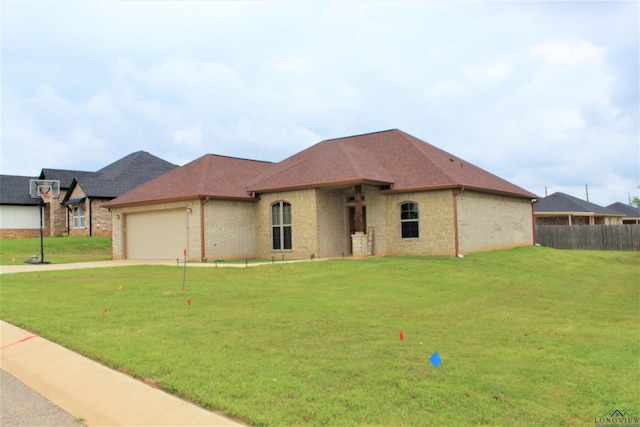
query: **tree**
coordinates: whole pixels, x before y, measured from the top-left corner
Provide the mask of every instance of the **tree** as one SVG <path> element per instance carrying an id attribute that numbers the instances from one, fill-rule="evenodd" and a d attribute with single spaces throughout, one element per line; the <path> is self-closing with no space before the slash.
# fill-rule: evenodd
<path id="1" fill-rule="evenodd" d="M 634 206 L 638 208 L 640 208 L 640 197 L 636 196 L 631 199 L 631 205 Z"/>

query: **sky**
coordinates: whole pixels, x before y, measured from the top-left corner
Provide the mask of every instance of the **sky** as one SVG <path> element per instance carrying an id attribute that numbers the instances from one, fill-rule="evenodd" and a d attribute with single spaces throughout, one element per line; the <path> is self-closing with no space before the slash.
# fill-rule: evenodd
<path id="1" fill-rule="evenodd" d="M 35 176 L 44 168 L 95 171 L 139 149 L 181 166 L 209 153 L 237 157 L 278 162 L 323 140 L 391 129 L 403 130 L 540 196 L 561 192 L 604 206 L 638 196 L 640 185 L 639 75 L 639 1 L 494 1 L 341 1 L 337 2 L 291 1 L 0 1 L 1 174 Z"/>

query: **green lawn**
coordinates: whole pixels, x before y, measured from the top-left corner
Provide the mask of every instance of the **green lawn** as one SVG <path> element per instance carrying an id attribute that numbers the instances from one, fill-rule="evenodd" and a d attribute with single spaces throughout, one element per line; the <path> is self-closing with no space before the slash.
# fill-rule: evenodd
<path id="1" fill-rule="evenodd" d="M 44 259 L 53 263 L 66 263 L 111 260 L 111 237 L 53 237 L 43 239 L 44 249 Z M 34 255 L 40 257 L 41 251 L 41 242 L 40 238 L 30 238 L 28 239 L 0 239 L 0 265 L 12 265 L 23 264 L 25 260 Z"/>
<path id="2" fill-rule="evenodd" d="M 632 252 L 562 251 L 538 247 L 476 254 L 462 258 L 378 258 L 267 265 L 253 268 L 187 268 L 186 290 L 182 291 L 182 268 L 155 266 L 2 275 L 0 317 L 104 363 L 194 401 L 254 425 L 277 426 L 302 425 L 360 426 L 475 425 L 594 425 L 594 419 L 614 407 L 636 415 L 640 414 L 640 253 Z M 436 351 L 443 362 L 436 369 L 428 359 Z"/>

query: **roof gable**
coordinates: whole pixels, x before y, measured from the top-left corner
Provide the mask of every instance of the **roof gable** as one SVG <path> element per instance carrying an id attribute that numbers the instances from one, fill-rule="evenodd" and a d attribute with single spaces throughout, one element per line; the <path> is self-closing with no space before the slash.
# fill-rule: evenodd
<path id="1" fill-rule="evenodd" d="M 273 163 L 208 154 L 197 159 L 181 167 L 175 169 L 120 196 L 103 206 L 110 207 L 160 201 L 181 200 L 203 197 L 233 199 L 243 199 L 252 200 L 245 184 L 270 167 Z"/>
<path id="2" fill-rule="evenodd" d="M 612 210 L 560 192 L 556 192 L 539 200 L 538 202 L 534 204 L 534 213 L 553 212 L 589 213 L 603 214 L 614 216 L 621 216 L 618 212 Z"/>

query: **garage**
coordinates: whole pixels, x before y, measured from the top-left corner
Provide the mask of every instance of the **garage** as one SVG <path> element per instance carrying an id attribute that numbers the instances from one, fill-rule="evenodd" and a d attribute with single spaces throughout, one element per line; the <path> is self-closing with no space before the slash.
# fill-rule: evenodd
<path id="1" fill-rule="evenodd" d="M 188 236 L 187 215 L 185 209 L 134 213 L 125 215 L 125 243 L 127 259 L 175 259 L 184 257 L 183 252 L 187 247 Z"/>

